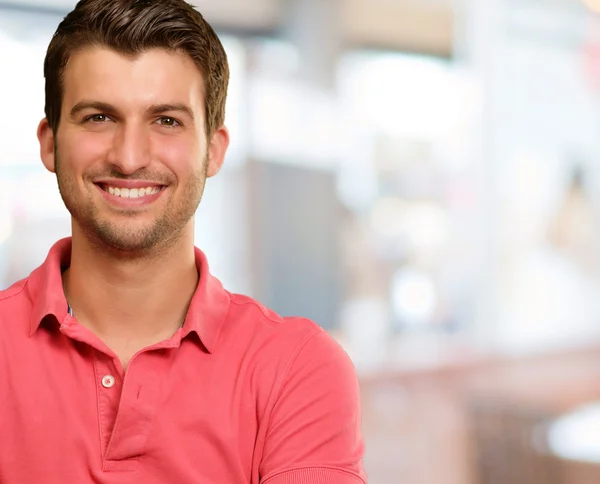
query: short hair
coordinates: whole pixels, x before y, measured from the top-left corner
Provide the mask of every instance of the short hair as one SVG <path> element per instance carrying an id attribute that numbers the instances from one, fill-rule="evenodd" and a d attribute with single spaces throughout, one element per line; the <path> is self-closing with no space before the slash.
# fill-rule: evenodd
<path id="1" fill-rule="evenodd" d="M 194 7 L 183 0 L 80 0 L 73 11 L 68 14 L 59 25 L 49 45 L 44 64 L 45 88 L 45 114 L 52 130 L 55 134 L 60 123 L 62 102 L 64 94 L 64 72 L 70 58 L 75 52 L 87 47 L 105 47 L 124 55 L 136 56 L 151 49 L 158 48 L 187 54 L 194 62 L 204 77 L 206 133 L 209 138 L 224 123 L 229 74 L 227 56 L 222 44 L 214 30 Z"/>

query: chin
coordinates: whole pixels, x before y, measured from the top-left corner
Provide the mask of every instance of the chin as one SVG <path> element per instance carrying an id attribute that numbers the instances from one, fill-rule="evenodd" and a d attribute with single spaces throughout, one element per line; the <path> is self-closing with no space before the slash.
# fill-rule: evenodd
<path id="1" fill-rule="evenodd" d="M 133 253 L 146 252 L 156 248 L 162 244 L 167 237 L 161 227 L 140 227 L 136 228 L 134 224 L 124 224 L 119 227 L 108 225 L 94 225 L 87 231 L 94 241 L 103 248 L 111 249 L 116 252 Z"/>
<path id="2" fill-rule="evenodd" d="M 130 253 L 139 253 L 148 252 L 156 248 L 159 242 L 152 238 L 141 238 L 133 239 L 129 237 L 103 237 L 101 236 L 96 238 L 103 247 L 104 247 L 115 252 Z"/>

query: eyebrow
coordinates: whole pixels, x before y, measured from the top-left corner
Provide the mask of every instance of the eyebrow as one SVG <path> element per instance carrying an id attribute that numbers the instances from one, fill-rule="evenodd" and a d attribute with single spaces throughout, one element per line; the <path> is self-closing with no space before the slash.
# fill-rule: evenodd
<path id="1" fill-rule="evenodd" d="M 71 118 L 75 118 L 78 113 L 87 109 L 92 109 L 104 112 L 115 112 L 116 110 L 113 106 L 107 103 L 92 101 L 83 101 L 78 103 L 71 109 L 70 114 Z"/>
<path id="2" fill-rule="evenodd" d="M 147 113 L 154 115 L 163 114 L 169 112 L 179 112 L 187 114 L 193 121 L 195 117 L 191 108 L 183 103 L 176 103 L 172 104 L 166 104 L 152 105 L 147 109 Z M 70 112 L 70 116 L 73 118 L 82 111 L 89 109 L 110 113 L 115 113 L 118 111 L 115 107 L 108 103 L 93 101 L 82 101 L 73 106 Z"/>
<path id="3" fill-rule="evenodd" d="M 168 112 L 181 112 L 188 115 L 194 121 L 194 113 L 190 107 L 182 103 L 176 103 L 174 104 L 163 104 L 151 106 L 148 110 L 148 113 L 154 115 L 162 114 Z"/>

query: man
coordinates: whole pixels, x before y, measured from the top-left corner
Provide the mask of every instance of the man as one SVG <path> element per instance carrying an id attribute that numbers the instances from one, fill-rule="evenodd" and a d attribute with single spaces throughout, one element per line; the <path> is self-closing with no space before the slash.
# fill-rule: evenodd
<path id="1" fill-rule="evenodd" d="M 358 484 L 366 482 L 361 462 L 363 452 L 356 375 L 348 358 L 336 343 L 314 323 L 301 318 L 282 318 L 250 298 L 227 292 L 209 272 L 206 257 L 193 244 L 193 219 L 207 179 L 219 173 L 230 139 L 223 122 L 229 72 L 223 46 L 199 13 L 182 0 L 82 0 L 60 25 L 49 46 L 44 67 L 46 82 L 46 117 L 38 127 L 43 165 L 56 175 L 61 196 L 72 217 L 72 237 L 56 243 L 42 266 L 0 295 L 0 481 L 4 484 L 160 483 L 287 484 L 314 483 Z"/>

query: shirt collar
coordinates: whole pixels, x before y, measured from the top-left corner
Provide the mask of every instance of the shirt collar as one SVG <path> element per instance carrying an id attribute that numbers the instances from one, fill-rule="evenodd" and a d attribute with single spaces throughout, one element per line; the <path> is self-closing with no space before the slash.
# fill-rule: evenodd
<path id="1" fill-rule="evenodd" d="M 192 332 L 196 333 L 206 350 L 211 353 L 215 350 L 223 323 L 228 312 L 230 301 L 229 294 L 223 287 L 219 280 L 210 274 L 207 258 L 200 249 L 194 247 L 196 264 L 199 274 L 199 281 L 188 310 L 182 332 L 182 338 Z M 69 266 L 71 251 L 71 238 L 65 238 L 54 244 L 50 250 L 44 263 L 32 272 L 27 283 L 28 291 L 33 306 L 31 314 L 30 327 L 30 336 L 36 332 L 44 318 L 52 315 L 61 323 L 68 314 L 68 306 L 62 286 L 62 270 Z"/>
<path id="2" fill-rule="evenodd" d="M 199 274 L 199 281 L 189 307 L 183 329 L 182 337 L 186 336 L 191 332 L 195 332 L 209 353 L 215 350 L 225 319 L 229 311 L 230 301 L 229 293 L 224 289 L 220 281 L 210 274 L 207 258 L 201 250 L 195 247 L 195 259 Z"/>

